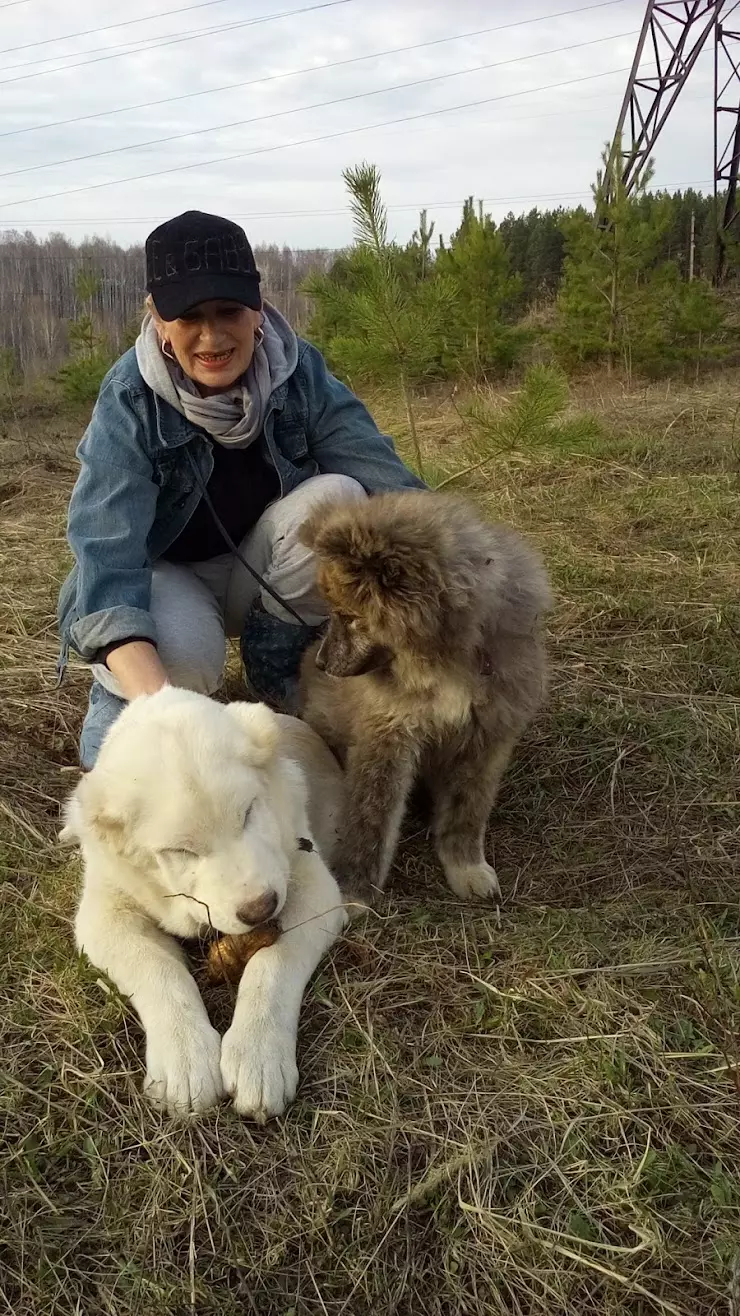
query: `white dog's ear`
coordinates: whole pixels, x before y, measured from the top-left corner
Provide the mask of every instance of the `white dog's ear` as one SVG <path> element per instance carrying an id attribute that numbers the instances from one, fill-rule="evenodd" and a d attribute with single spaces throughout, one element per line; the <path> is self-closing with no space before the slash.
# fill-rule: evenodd
<path id="1" fill-rule="evenodd" d="M 279 723 L 274 713 L 264 704 L 238 701 L 227 705 L 227 711 L 239 724 L 246 737 L 245 750 L 250 762 L 257 767 L 265 766 L 274 755 L 277 749 L 280 733 Z"/>
<path id="2" fill-rule="evenodd" d="M 65 810 L 65 825 L 59 837 L 61 844 L 72 844 L 82 841 L 86 832 L 92 832 L 99 838 L 121 848 L 126 828 L 126 820 L 123 815 L 112 807 L 100 775 L 94 771 L 81 779 L 67 803 Z"/>

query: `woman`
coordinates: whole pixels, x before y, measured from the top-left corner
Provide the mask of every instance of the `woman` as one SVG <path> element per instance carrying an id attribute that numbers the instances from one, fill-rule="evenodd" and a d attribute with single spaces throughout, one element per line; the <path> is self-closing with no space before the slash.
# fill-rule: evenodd
<path id="1" fill-rule="evenodd" d="M 397 457 L 391 440 L 380 433 L 362 403 L 329 372 L 318 350 L 297 336 L 279 312 L 260 297 L 260 278 L 247 237 L 240 226 L 216 216 L 191 210 L 158 227 L 146 241 L 148 311 L 136 343 L 107 374 L 78 452 L 81 468 L 69 507 L 68 538 L 76 561 L 60 595 L 61 673 L 70 648 L 91 664 L 94 678 L 79 749 L 82 768 L 92 768 L 103 738 L 126 701 L 171 683 L 212 695 L 221 681 L 228 636 L 239 636 L 248 683 L 254 695 L 286 710 L 292 706 L 301 655 L 326 617 L 310 552 L 299 542 L 298 529 L 319 499 L 358 498 L 384 490 L 424 487 Z M 257 582 L 228 544 L 263 578 Z"/>

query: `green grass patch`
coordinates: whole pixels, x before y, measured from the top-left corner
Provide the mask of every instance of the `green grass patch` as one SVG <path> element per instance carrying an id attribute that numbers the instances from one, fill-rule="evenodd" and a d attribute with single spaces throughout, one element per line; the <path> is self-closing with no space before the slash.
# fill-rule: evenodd
<path id="1" fill-rule="evenodd" d="M 553 682 L 550 702 L 517 754 L 492 822 L 489 844 L 505 890 L 501 919 L 451 897 L 415 818 L 409 817 L 388 900 L 368 926 L 354 928 L 322 966 L 307 996 L 300 1039 L 301 1089 L 287 1117 L 262 1131 L 239 1120 L 228 1106 L 197 1121 L 170 1121 L 141 1101 L 142 1035 L 131 1008 L 74 954 L 71 925 L 79 873 L 54 844 L 60 803 L 71 784 L 87 677 L 73 668 L 60 692 L 53 689 L 55 592 L 66 563 L 63 526 L 80 423 L 38 404 L 3 415 L 2 597 L 0 736 L 2 1019 L 0 1259 L 4 1305 L 17 1316 L 82 1313 L 313 1316 L 317 1313 L 533 1316 L 706 1316 L 740 1312 L 740 816 L 738 805 L 740 574 L 737 553 L 737 380 L 731 374 L 701 391 L 653 386 L 629 393 L 598 377 L 580 382 L 568 405 L 591 422 L 536 451 L 509 451 L 460 486 L 492 516 L 516 523 L 541 545 L 559 597 L 551 623 Z M 465 461 L 465 428 L 453 402 L 432 396 L 419 403 L 419 433 L 429 465 L 446 472 Z M 375 413 L 404 447 L 403 417 L 381 397 Z M 225 990 L 207 998 L 215 1021 L 225 1026 L 232 1000 Z"/>

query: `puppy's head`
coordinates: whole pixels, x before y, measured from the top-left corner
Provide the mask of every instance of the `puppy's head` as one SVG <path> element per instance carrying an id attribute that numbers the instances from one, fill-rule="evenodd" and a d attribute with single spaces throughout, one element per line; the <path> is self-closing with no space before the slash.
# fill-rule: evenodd
<path id="1" fill-rule="evenodd" d="M 385 667 L 401 653 L 431 657 L 447 648 L 451 638 L 447 630 L 452 615 L 465 606 L 472 583 L 465 580 L 451 558 L 443 527 L 435 517 L 434 495 L 417 492 L 376 496 L 366 502 L 319 506 L 301 528 L 301 539 L 317 556 L 317 583 L 330 608 L 330 624 L 315 658 L 316 666 L 334 676 L 358 675 Z"/>
<path id="2" fill-rule="evenodd" d="M 291 855 L 304 801 L 291 766 L 278 756 L 279 723 L 266 706 L 239 703 L 225 706 L 188 691 L 168 687 L 157 694 L 136 699 L 123 712 L 106 737 L 94 769 L 80 781 L 67 807 L 62 840 L 81 844 L 91 865 L 106 858 L 125 863 L 143 883 L 154 883 L 159 895 L 188 896 L 198 908 L 192 911 L 223 933 L 240 933 L 280 913 L 286 897 Z"/>

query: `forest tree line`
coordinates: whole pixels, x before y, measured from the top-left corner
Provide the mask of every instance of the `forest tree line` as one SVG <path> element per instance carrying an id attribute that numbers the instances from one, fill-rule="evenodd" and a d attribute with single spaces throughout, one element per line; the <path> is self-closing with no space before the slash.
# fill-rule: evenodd
<path id="1" fill-rule="evenodd" d="M 416 231 L 404 247 L 390 239 L 377 168 L 365 163 L 343 173 L 355 222 L 355 245 L 338 255 L 329 271 L 312 274 L 305 285 L 315 305 L 308 331 L 336 372 L 356 385 L 395 378 L 404 392 L 433 379 L 484 382 L 513 368 L 548 362 L 567 371 L 597 365 L 631 378 L 681 372 L 698 378 L 705 369 L 735 355 L 739 348 L 732 281 L 738 268 L 736 243 L 730 237 L 725 246 L 728 281 L 720 290 L 710 281 L 715 257 L 713 201 L 696 193 L 649 192 L 650 164 L 629 195 L 620 180 L 609 181 L 610 148 L 606 148 L 593 190 L 593 206 L 508 216 L 498 225 L 472 197 L 465 202 L 459 227 L 446 239 L 437 239 L 424 211 Z"/>
<path id="2" fill-rule="evenodd" d="M 695 370 L 735 349 L 724 301 L 710 285 L 715 256 L 713 199 L 696 192 L 649 192 L 646 177 L 633 195 L 613 195 L 607 223 L 595 224 L 593 210 L 585 207 L 511 213 L 497 225 L 472 198 L 465 202 L 459 227 L 445 240 L 436 235 L 424 212 L 410 241 L 402 246 L 383 236 L 384 258 L 422 336 L 408 360 L 409 384 L 436 377 L 489 377 L 530 356 L 533 343 L 544 341 L 566 367 L 599 360 L 627 370 L 655 372 L 688 364 Z M 71 358 L 87 376 L 103 368 L 134 337 L 143 307 L 144 249 L 92 237 L 76 245 L 60 233 L 44 239 L 11 230 L 0 233 L 0 359 L 5 373 L 33 377 L 65 368 Z M 353 380 L 382 377 L 358 318 L 367 270 L 367 250 L 361 241 L 342 251 L 265 246 L 255 250 L 266 294 L 299 330 L 316 340 L 337 372 Z M 730 281 L 737 267 L 733 246 L 728 250 Z M 598 206 L 601 175 L 593 191 Z"/>
<path id="3" fill-rule="evenodd" d="M 115 351 L 126 345 L 142 317 L 145 294 L 143 244 L 124 247 L 109 240 L 94 238 L 75 244 L 61 233 L 40 240 L 32 232 L 0 231 L 0 351 L 7 366 L 28 377 L 46 373 L 64 363 L 75 345 L 74 324 L 91 312 L 97 335 Z M 305 327 L 310 309 L 300 289 L 308 273 L 329 270 L 336 253 L 326 250 L 294 250 L 266 245 L 255 250 L 266 293 L 297 327 Z"/>

